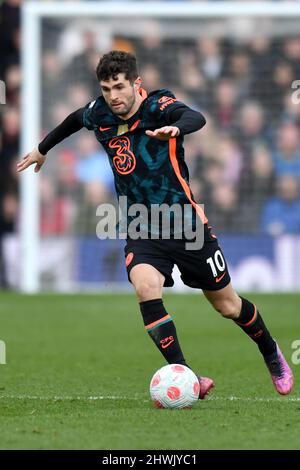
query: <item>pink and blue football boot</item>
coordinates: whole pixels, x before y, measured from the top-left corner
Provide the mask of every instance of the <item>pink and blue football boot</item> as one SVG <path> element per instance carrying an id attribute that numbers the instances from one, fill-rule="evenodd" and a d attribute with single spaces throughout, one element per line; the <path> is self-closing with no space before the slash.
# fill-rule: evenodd
<path id="1" fill-rule="evenodd" d="M 290 393 L 293 387 L 294 380 L 292 371 L 289 366 L 282 353 L 277 343 L 276 344 L 276 350 L 273 354 L 264 357 L 265 362 L 269 370 L 274 385 L 277 392 L 283 395 L 286 395 Z"/>

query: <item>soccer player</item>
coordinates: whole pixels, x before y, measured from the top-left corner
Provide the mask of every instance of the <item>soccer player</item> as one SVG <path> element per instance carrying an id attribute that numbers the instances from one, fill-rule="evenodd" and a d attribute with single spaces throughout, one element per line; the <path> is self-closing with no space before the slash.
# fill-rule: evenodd
<path id="1" fill-rule="evenodd" d="M 44 163 L 48 152 L 59 142 L 84 127 L 95 132 L 95 136 L 105 149 L 115 178 L 115 185 L 118 196 L 126 196 L 128 206 L 138 203 L 144 205 L 149 211 L 153 205 L 177 204 L 181 207 L 188 205 L 191 210 L 191 227 L 195 226 L 195 220 L 201 220 L 204 236 L 203 247 L 192 250 L 186 249 L 187 238 L 183 233 L 180 239 L 175 229 L 171 230 L 169 240 L 163 237 L 160 225 L 154 229 L 155 237 L 142 237 L 135 239 L 128 234 L 125 252 L 128 277 L 135 289 L 146 330 L 168 363 L 187 364 L 180 346 L 175 326 L 163 303 L 162 296 L 163 286 L 173 286 L 172 271 L 174 264 L 178 265 L 183 282 L 190 287 L 202 289 L 206 298 L 223 317 L 233 320 L 257 345 L 269 371 L 276 390 L 283 395 L 289 394 L 293 386 L 293 374 L 277 344 L 270 334 L 256 306 L 250 301 L 238 295 L 233 288 L 225 259 L 216 237 L 212 234 L 204 210 L 195 201 L 189 185 L 188 170 L 184 161 L 183 140 L 185 135 L 201 129 L 206 121 L 202 114 L 179 102 L 169 90 L 163 89 L 147 93 L 141 86 L 141 79 L 138 74 L 135 55 L 119 51 L 111 51 L 101 58 L 96 70 L 102 93 L 96 100 L 70 114 L 62 123 L 46 136 L 41 143 L 18 163 L 17 170 L 22 171 L 35 163 L 35 172 L 39 171 Z M 214 386 L 213 380 L 199 375 L 200 389 L 199 398 L 203 399 Z"/>

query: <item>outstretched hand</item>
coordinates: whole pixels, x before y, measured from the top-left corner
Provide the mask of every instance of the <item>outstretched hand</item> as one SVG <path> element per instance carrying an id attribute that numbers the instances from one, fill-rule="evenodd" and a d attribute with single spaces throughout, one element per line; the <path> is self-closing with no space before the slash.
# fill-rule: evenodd
<path id="1" fill-rule="evenodd" d="M 146 134 L 150 137 L 157 138 L 157 139 L 165 141 L 178 136 L 180 132 L 179 128 L 174 126 L 165 126 L 158 129 L 153 130 L 155 131 L 146 130 Z"/>
<path id="2" fill-rule="evenodd" d="M 37 164 L 36 165 L 34 169 L 34 172 L 39 172 L 46 159 L 46 156 L 41 154 L 38 149 L 34 149 L 23 158 L 17 165 L 17 171 L 20 172 L 26 169 L 33 164 Z"/>

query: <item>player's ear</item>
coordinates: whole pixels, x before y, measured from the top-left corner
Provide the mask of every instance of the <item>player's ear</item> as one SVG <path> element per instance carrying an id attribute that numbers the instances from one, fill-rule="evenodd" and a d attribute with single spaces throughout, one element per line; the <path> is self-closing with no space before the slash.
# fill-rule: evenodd
<path id="1" fill-rule="evenodd" d="M 141 77 L 137 77 L 137 78 L 134 82 L 134 86 L 136 90 L 139 90 L 141 86 L 142 81 Z"/>

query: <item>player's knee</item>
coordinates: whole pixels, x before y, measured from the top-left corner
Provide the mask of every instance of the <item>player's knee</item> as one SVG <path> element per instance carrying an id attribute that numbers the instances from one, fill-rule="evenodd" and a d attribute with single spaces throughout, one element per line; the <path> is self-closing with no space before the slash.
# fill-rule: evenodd
<path id="1" fill-rule="evenodd" d="M 160 297 L 161 291 L 161 287 L 159 278 L 156 278 L 155 276 L 153 277 L 141 280 L 135 284 L 135 287 L 137 295 L 140 301 L 145 301 L 154 299 Z"/>
<path id="2" fill-rule="evenodd" d="M 240 313 L 240 306 L 238 302 L 231 300 L 222 300 L 224 301 L 217 302 L 214 304 L 214 308 L 225 318 L 231 319 L 235 319 L 239 317 Z"/>

